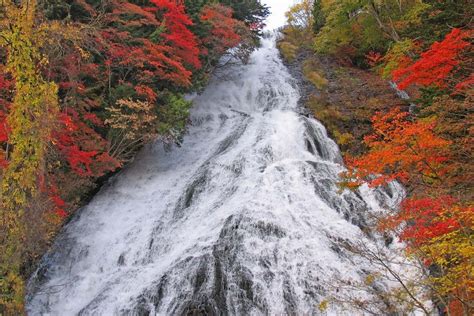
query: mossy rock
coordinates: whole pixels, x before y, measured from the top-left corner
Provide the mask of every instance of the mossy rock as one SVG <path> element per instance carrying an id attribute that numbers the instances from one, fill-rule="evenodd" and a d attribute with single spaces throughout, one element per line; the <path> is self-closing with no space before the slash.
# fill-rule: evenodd
<path id="1" fill-rule="evenodd" d="M 278 47 L 285 60 L 289 61 L 287 62 L 292 62 L 296 58 L 297 50 L 298 52 L 298 47 L 290 43 L 285 41 L 282 41 L 278 43 Z"/>
<path id="2" fill-rule="evenodd" d="M 319 73 L 315 71 L 311 71 L 311 72 L 305 74 L 305 76 L 317 89 L 322 90 L 326 88 L 328 84 L 328 80 L 325 78 Z"/>
<path id="3" fill-rule="evenodd" d="M 326 88 L 328 84 L 328 81 L 324 76 L 317 63 L 312 59 L 309 59 L 305 60 L 302 67 L 303 73 L 307 80 L 311 82 L 317 89 L 322 90 Z"/>

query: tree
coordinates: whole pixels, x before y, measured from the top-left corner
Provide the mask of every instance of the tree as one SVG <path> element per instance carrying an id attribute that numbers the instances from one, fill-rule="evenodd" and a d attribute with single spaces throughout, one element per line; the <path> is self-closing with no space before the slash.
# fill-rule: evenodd
<path id="1" fill-rule="evenodd" d="M 264 21 L 270 13 L 269 9 L 266 5 L 262 4 L 260 0 L 237 1 L 229 0 L 219 0 L 220 3 L 233 9 L 234 15 L 233 15 L 237 20 L 244 21 L 256 34 L 260 34 L 261 30 L 264 26 Z"/>
<path id="2" fill-rule="evenodd" d="M 131 159 L 146 142 L 160 140 L 167 144 L 180 141 L 188 123 L 190 104 L 182 95 L 204 83 L 208 73 L 226 50 L 238 47 L 237 53 L 244 57 L 253 47 L 255 33 L 263 26 L 258 23 L 268 10 L 256 0 L 240 5 L 232 2 L 243 20 L 234 19 L 230 8 L 211 0 L 185 1 L 159 0 L 62 1 L 56 0 L 26 1 L 5 0 L 0 3 L 0 180 L 2 189 L 0 195 L 0 314 L 22 314 L 23 283 L 67 217 L 84 203 L 84 199 L 109 174 Z"/>
<path id="3" fill-rule="evenodd" d="M 316 35 L 315 47 L 317 51 L 324 52 L 335 53 L 345 47 L 351 47 L 357 52 L 351 58 L 356 59 L 366 54 L 371 51 L 386 51 L 390 44 L 399 42 L 403 40 L 403 33 L 409 28 L 421 23 L 421 15 L 429 6 L 420 0 L 411 0 L 407 1 L 389 0 L 378 1 L 370 0 L 358 1 L 346 0 L 340 1 L 326 0 L 322 0 L 320 12 L 325 16 L 325 23 L 323 27 L 319 29 Z"/>
<path id="4" fill-rule="evenodd" d="M 472 16 L 474 15 L 474 9 L 471 0 L 447 0 L 443 1 L 431 0 L 422 0 L 428 6 L 424 11 L 420 13 L 420 18 L 422 21 L 422 27 L 415 25 L 409 26 L 404 32 L 403 36 L 413 39 L 421 39 L 423 42 L 424 48 L 426 48 L 436 41 L 441 41 L 447 34 L 451 32 L 453 28 L 466 29 L 473 29 L 470 26 Z"/>
<path id="5" fill-rule="evenodd" d="M 231 8 L 218 4 L 211 4 L 213 5 L 208 5 L 202 9 L 200 20 L 210 26 L 210 31 L 203 39 L 203 43 L 207 49 L 205 53 L 209 56 L 211 60 L 217 60 L 216 56 L 221 56 L 226 53 L 230 53 L 244 62 L 248 60 L 250 54 L 254 47 L 252 36 L 249 30 L 243 22 L 233 18 L 233 12 Z M 229 50 L 235 48 L 231 51 Z"/>
<path id="6" fill-rule="evenodd" d="M 129 159 L 134 151 L 145 143 L 156 139 L 159 135 L 158 128 L 158 120 L 153 103 L 149 101 L 144 101 L 128 99 L 122 99 L 117 101 L 116 105 L 108 109 L 110 116 L 104 123 L 110 125 L 116 135 L 111 147 L 114 156 L 124 157 L 124 159 Z"/>
<path id="7" fill-rule="evenodd" d="M 12 97 L 11 91 L 12 91 L 13 82 L 4 70 L 4 66 L 0 64 L 0 175 L 2 169 L 6 168 L 8 164 L 8 157 L 9 147 L 8 143 L 9 127 L 7 121 L 7 116 L 8 110 L 10 106 Z"/>
<path id="8" fill-rule="evenodd" d="M 164 22 L 165 29 L 166 31 L 162 33 L 162 37 L 166 40 L 167 44 L 172 49 L 172 53 L 181 58 L 184 63 L 197 69 L 201 68 L 201 64 L 199 60 L 199 50 L 195 35 L 187 28 L 192 25 L 191 19 L 186 15 L 184 5 L 178 2 L 169 0 L 151 0 L 151 3 L 157 7 L 157 11 L 156 11 L 158 19 Z M 155 11 L 155 9 L 148 8 L 148 11 Z"/>
<path id="9" fill-rule="evenodd" d="M 313 33 L 316 34 L 321 30 L 324 25 L 326 21 L 326 17 L 323 11 L 322 0 L 314 0 L 313 8 L 312 12 L 314 24 L 313 22 Z"/>
<path id="10" fill-rule="evenodd" d="M 314 6 L 314 0 L 302 0 L 302 1 L 292 6 L 286 13 L 287 23 L 290 27 L 303 29 L 309 31 L 313 30 L 314 22 L 314 18 L 313 14 Z"/>
<path id="11" fill-rule="evenodd" d="M 0 308 L 7 313 L 21 312 L 23 296 L 23 284 L 20 275 L 20 271 L 25 249 L 23 243 L 25 236 L 23 217 L 28 210 L 31 202 L 38 194 L 38 183 L 44 173 L 46 147 L 50 140 L 54 119 L 58 112 L 57 85 L 47 81 L 43 77 L 38 66 L 45 62 L 39 50 L 44 40 L 43 27 L 35 24 L 36 10 L 36 1 L 30 0 L 19 6 L 14 1 L 4 1 L 1 8 L 3 16 L 0 33 L 1 45 L 7 49 L 6 71 L 10 72 L 14 83 L 15 93 L 6 120 L 8 127 L 8 142 L 12 149 L 8 156 L 8 164 L 1 177 L 0 216 L 0 224 L 2 232 L 0 236 Z"/>
<path id="12" fill-rule="evenodd" d="M 315 50 L 320 53 L 329 53 L 341 58 L 348 58 L 358 65 L 380 71 L 385 78 L 391 78 L 412 97 L 410 111 L 393 110 L 387 113 L 377 113 L 372 119 L 372 132 L 364 138 L 365 152 L 358 156 L 347 158 L 348 168 L 341 186 L 354 189 L 367 182 L 370 186 L 382 186 L 395 180 L 403 183 L 408 189 L 407 198 L 393 215 L 382 220 L 382 228 L 386 229 L 385 233 L 399 235 L 405 243 L 407 256 L 423 263 L 417 267 L 426 277 L 419 281 L 430 293 L 441 314 L 456 315 L 472 315 L 473 283 L 472 213 L 473 182 L 472 161 L 473 78 L 472 45 L 472 6 L 466 1 L 411 0 L 407 1 L 389 0 L 342 1 L 322 0 L 314 3 L 314 18 L 325 22 L 315 27 Z"/>
<path id="13" fill-rule="evenodd" d="M 361 180 L 366 181 L 373 186 L 378 186 L 396 180 L 406 183 L 415 183 L 419 185 L 432 185 L 440 182 L 447 171 L 445 163 L 448 159 L 450 142 L 441 138 L 434 133 L 437 122 L 433 119 L 411 121 L 407 112 L 402 112 L 398 108 L 386 113 L 377 113 L 372 119 L 373 133 L 365 137 L 364 142 L 368 149 L 367 153 L 359 157 L 348 159 L 349 172 L 345 175 L 357 182 Z"/>
<path id="14" fill-rule="evenodd" d="M 313 27 L 314 23 L 313 8 L 313 0 L 301 0 L 294 4 L 285 14 L 287 23 L 282 32 L 285 34 L 285 40 L 279 41 L 278 45 L 285 58 L 292 61 L 296 56 L 297 51 L 305 46 L 309 48 L 307 43 L 311 43 L 313 38 Z"/>
<path id="15" fill-rule="evenodd" d="M 474 251 L 472 236 L 472 232 L 474 228 L 474 210 L 471 205 L 464 205 L 450 196 L 440 196 L 435 198 L 429 197 L 417 199 L 411 198 L 404 201 L 401 207 L 401 211 L 385 220 L 383 224 L 384 229 L 393 229 L 399 227 L 404 227 L 400 237 L 408 246 L 408 253 L 422 259 L 426 269 L 432 271 L 427 277 L 427 283 L 439 306 L 446 309 L 447 313 L 451 315 L 469 315 L 473 312 L 472 300 L 474 296 L 473 286 L 474 282 L 474 274 L 472 270 Z"/>
<path id="16" fill-rule="evenodd" d="M 409 85 L 416 84 L 426 86 L 434 85 L 443 88 L 447 86 L 449 77 L 456 68 L 461 62 L 459 58 L 462 52 L 470 47 L 470 43 L 465 40 L 469 35 L 469 32 L 458 29 L 454 29 L 440 42 L 436 42 L 426 51 L 422 53 L 419 59 L 408 66 L 397 69 L 393 72 L 393 76 L 400 89 L 406 89 Z M 457 82 L 462 81 L 457 78 Z M 472 74 L 468 73 L 468 76 Z"/>
<path id="17" fill-rule="evenodd" d="M 359 31 L 352 27 L 353 22 L 358 20 L 349 18 L 362 7 L 349 1 L 322 0 L 321 3 L 321 14 L 325 16 L 325 25 L 315 34 L 314 47 L 316 52 L 325 53 L 334 53 L 340 48 L 351 44 L 351 41 L 358 39 Z"/>
<path id="18" fill-rule="evenodd" d="M 387 114 L 379 114 L 373 117 L 373 133 L 364 139 L 369 151 L 360 157 L 349 159 L 349 171 L 346 175 L 351 181 L 349 186 L 366 182 L 375 187 L 394 180 L 402 181 L 410 188 L 410 197 L 402 203 L 400 211 L 382 221 L 382 229 L 391 233 L 401 228 L 400 238 L 407 244 L 407 253 L 415 256 L 426 263 L 424 268 L 430 271 L 426 277 L 426 285 L 430 290 L 439 308 L 446 309 L 453 315 L 469 315 L 472 311 L 471 301 L 473 296 L 472 287 L 474 280 L 472 269 L 474 250 L 472 246 L 473 210 L 468 194 L 459 196 L 464 200 L 460 200 L 442 194 L 454 192 L 455 184 L 464 182 L 465 178 L 459 179 L 457 160 L 452 151 L 453 141 L 446 140 L 437 135 L 438 126 L 433 118 L 410 118 L 410 114 L 395 110 Z"/>

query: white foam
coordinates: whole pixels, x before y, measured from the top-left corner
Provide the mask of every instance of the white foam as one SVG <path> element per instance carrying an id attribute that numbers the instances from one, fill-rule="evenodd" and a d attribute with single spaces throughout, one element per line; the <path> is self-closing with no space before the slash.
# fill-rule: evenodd
<path id="1" fill-rule="evenodd" d="M 217 75 L 203 94 L 193 98 L 192 125 L 181 147 L 166 152 L 159 143 L 144 150 L 131 166 L 122 172 L 85 207 L 60 237 L 53 252 L 44 259 L 45 279 L 34 278 L 30 284 L 29 315 L 111 315 L 132 313 L 141 297 L 151 314 L 173 314 L 185 300 L 197 300 L 211 292 L 217 278 L 214 265 L 206 261 L 223 244 L 231 248 L 232 261 L 223 260 L 226 284 L 224 304 L 229 314 L 250 314 L 281 314 L 288 308 L 290 295 L 293 314 L 312 314 L 324 296 L 323 284 L 330 283 L 336 275 L 356 279 L 361 279 L 358 259 L 343 256 L 334 249 L 334 240 L 345 239 L 372 243 L 351 220 L 364 216 L 343 198 L 355 198 L 348 192 L 338 196 L 336 184 L 338 175 L 342 170 L 338 148 L 327 136 L 322 124 L 297 114 L 299 95 L 287 70 L 281 61 L 272 39 L 265 39 L 262 48 L 254 53 L 249 65 L 235 67 Z M 373 192 L 363 189 L 364 200 L 358 201 L 369 210 L 381 211 Z M 199 261 L 206 266 L 206 279 L 196 295 L 193 288 Z M 243 268 L 250 277 L 254 304 L 242 290 L 240 272 Z M 313 147 L 317 141 L 326 153 L 323 157 L 308 150 L 308 125 L 318 133 L 309 140 Z M 154 303 L 153 290 L 164 277 L 167 281 L 158 303 Z M 233 218 L 239 223 L 228 236 L 225 232 Z M 260 224 L 266 227 L 276 227 L 274 232 L 261 229 Z M 400 197 L 395 193 L 393 204 Z"/>

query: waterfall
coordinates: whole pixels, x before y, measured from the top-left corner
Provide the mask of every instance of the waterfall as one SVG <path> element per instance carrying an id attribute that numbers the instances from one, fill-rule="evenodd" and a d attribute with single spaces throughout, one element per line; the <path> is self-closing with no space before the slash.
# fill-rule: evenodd
<path id="1" fill-rule="evenodd" d="M 79 211 L 61 233 L 29 283 L 27 305 L 28 315 L 180 315 L 184 314 L 233 315 L 312 315 L 328 292 L 327 284 L 341 276 L 358 280 L 364 279 L 365 263 L 337 245 L 338 241 L 348 240 L 359 241 L 369 245 L 378 243 L 377 239 L 364 231 L 371 220 L 369 215 L 380 214 L 385 206 L 396 206 L 402 196 L 402 190 L 393 185 L 387 191 L 374 191 L 364 187 L 355 192 L 347 190 L 339 193 L 338 176 L 344 169 L 338 147 L 327 135 L 325 128 L 316 120 L 299 114 L 299 94 L 296 83 L 280 59 L 274 38 L 267 38 L 252 56 L 248 65 L 233 65 L 214 76 L 206 90 L 195 98 L 191 116 L 192 122 L 181 146 L 165 150 L 162 145 L 156 144 L 143 150 L 134 162 L 106 185 L 89 204 Z"/>

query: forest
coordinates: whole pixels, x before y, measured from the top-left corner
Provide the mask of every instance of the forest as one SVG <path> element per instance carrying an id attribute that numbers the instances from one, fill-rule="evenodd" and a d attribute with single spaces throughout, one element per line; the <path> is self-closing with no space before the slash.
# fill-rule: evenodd
<path id="1" fill-rule="evenodd" d="M 247 2 L 198 0 L 175 1 L 169 0 L 27 0 L 23 1 L 3 0 L 0 4 L 0 179 L 1 185 L 0 206 L 0 315 L 18 315 L 24 312 L 25 281 L 34 269 L 37 261 L 45 252 L 61 227 L 107 178 L 127 164 L 144 144 L 158 140 L 168 144 L 179 144 L 186 129 L 191 103 L 184 98 L 184 93 L 201 90 L 223 55 L 232 54 L 244 61 L 258 44 L 258 38 L 269 10 L 257 0 Z"/>
<path id="2" fill-rule="evenodd" d="M 284 36 L 278 45 L 286 61 L 293 62 L 301 51 L 306 51 L 311 56 L 303 62 L 303 71 L 307 79 L 320 91 L 326 91 L 328 82 L 319 66 L 312 61 L 317 56 L 324 56 L 345 67 L 360 69 L 374 74 L 387 85 L 390 80 L 398 89 L 407 91 L 409 98 L 388 106 L 387 100 L 367 99 L 352 107 L 353 100 L 342 107 L 326 104 L 318 97 L 308 100 L 308 106 L 327 127 L 344 152 L 348 171 L 342 175 L 341 187 L 354 190 L 364 184 L 376 188 L 395 180 L 407 187 L 407 192 L 400 209 L 377 220 L 373 229 L 388 235 L 394 234 L 404 243 L 406 256 L 415 262 L 424 279 L 403 285 L 403 291 L 385 293 L 387 302 L 389 297 L 399 303 L 407 299 L 426 314 L 431 314 L 430 309 L 417 296 L 431 299 L 440 315 L 471 315 L 474 311 L 474 250 L 473 167 L 474 61 L 472 20 L 474 7 L 471 1 L 400 0 L 339 0 L 302 0 L 295 5 L 286 13 L 288 24 L 283 30 Z M 353 301 L 349 303 L 367 312 L 369 302 Z M 389 306 L 384 313 L 400 312 L 401 306 Z M 337 297 L 324 302 L 323 309 L 332 301 L 337 302 Z M 378 276 L 373 276 L 365 286 L 371 285 Z M 401 313 L 410 313 L 410 306 Z"/>
<path id="3" fill-rule="evenodd" d="M 129 164 L 145 145 L 158 141 L 167 146 L 180 146 L 187 131 L 192 103 L 184 95 L 203 91 L 223 56 L 231 56 L 245 64 L 259 44 L 270 9 L 258 0 L 0 0 L 0 315 L 25 315 L 25 295 L 27 281 L 62 228 L 94 195 L 106 181 Z M 439 315 L 466 316 L 474 314 L 474 242 L 473 167 L 474 99 L 473 2 L 469 0 L 299 0 L 286 12 L 287 24 L 277 45 L 286 63 L 301 63 L 302 73 L 317 92 L 305 101 L 316 118 L 324 124 L 343 152 L 347 170 L 341 174 L 340 189 L 356 191 L 365 184 L 371 188 L 384 187 L 395 181 L 405 186 L 406 195 L 399 208 L 375 220 L 370 230 L 384 236 L 388 245 L 396 238 L 403 246 L 403 253 L 423 278 L 406 283 L 400 279 L 383 258 L 363 248 L 350 247 L 352 251 L 379 264 L 400 283 L 393 289 L 379 289 L 376 285 L 381 275 L 369 275 L 363 284 L 343 284 L 375 292 L 385 309 L 374 311 L 373 302 L 330 295 L 316 307 L 323 315 L 331 304 L 346 305 L 368 314 L 407 315 L 417 310 L 429 315 L 436 311 Z M 349 77 L 348 71 L 371 77 L 367 85 L 392 87 L 406 98 L 388 101 L 392 97 L 351 99 L 331 104 L 331 80 L 324 63 L 339 67 L 332 76 L 345 76 L 346 89 L 358 79 Z"/>

